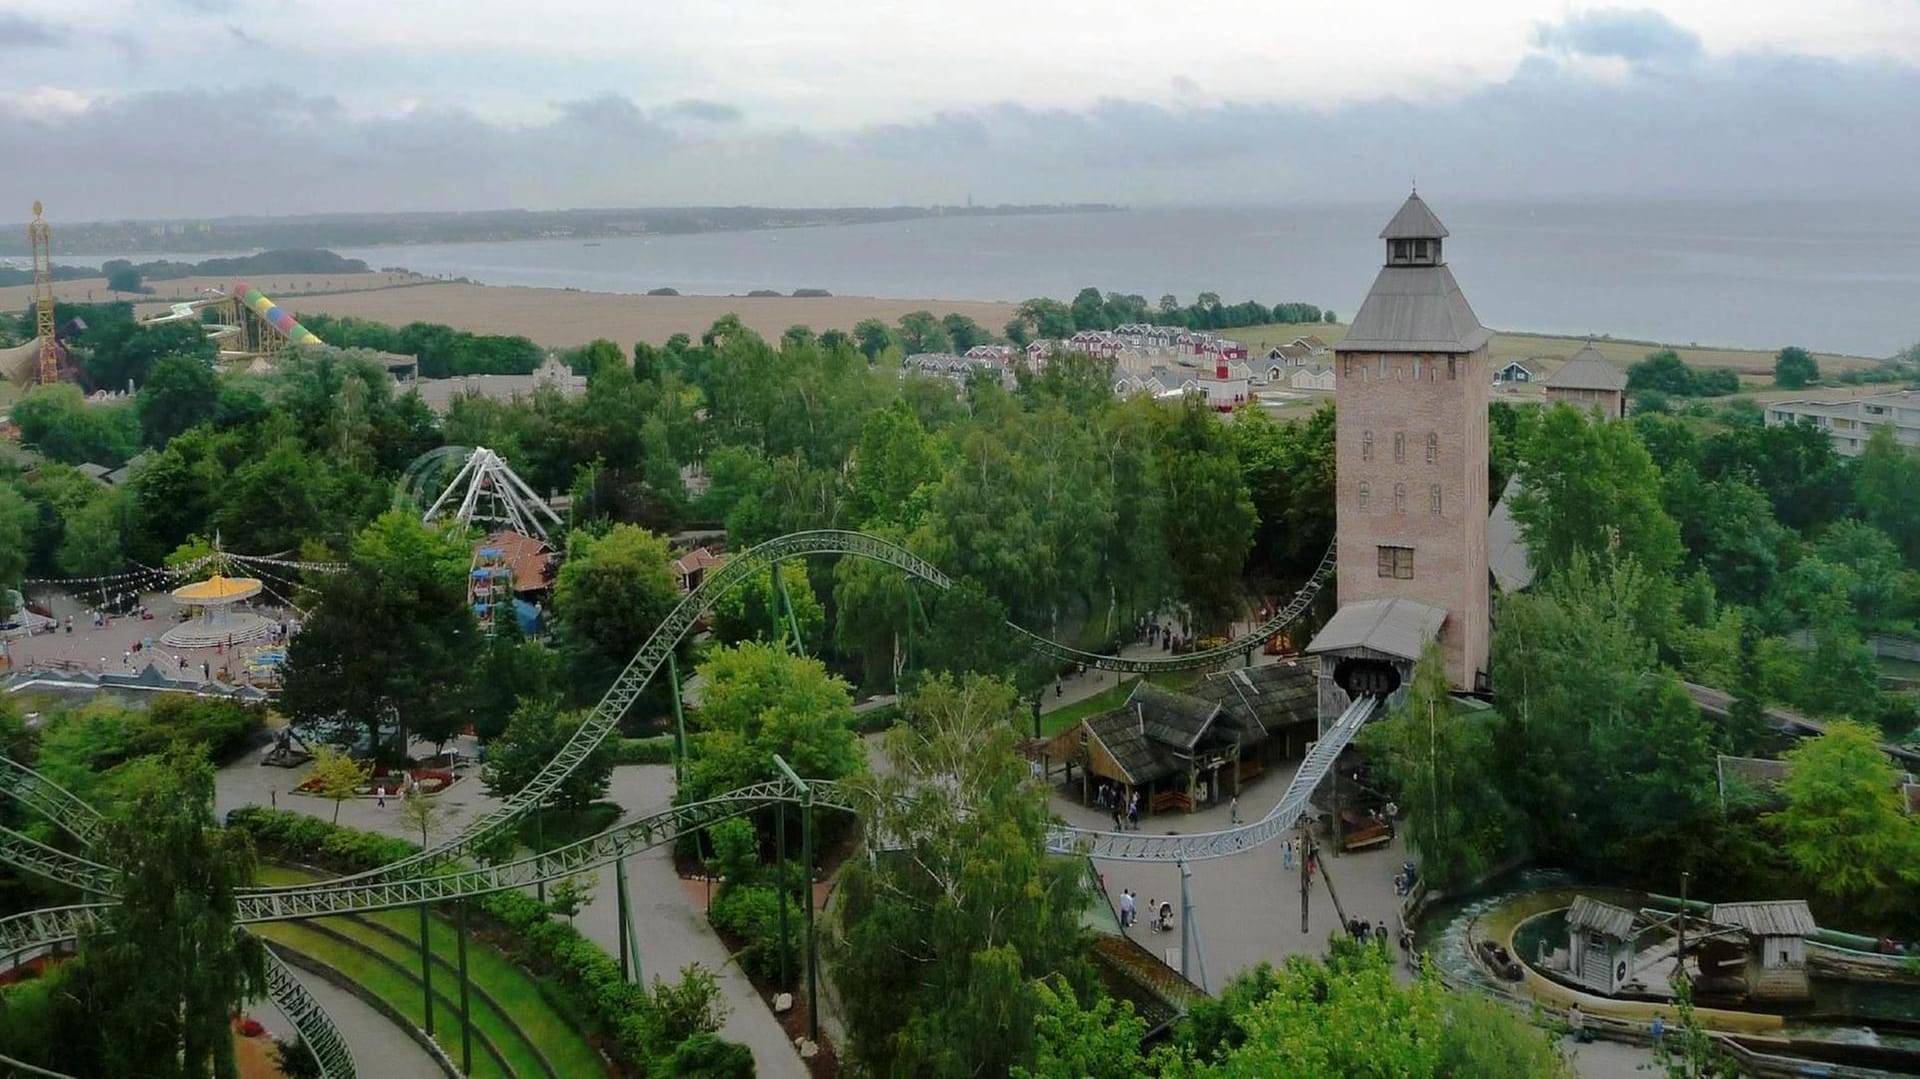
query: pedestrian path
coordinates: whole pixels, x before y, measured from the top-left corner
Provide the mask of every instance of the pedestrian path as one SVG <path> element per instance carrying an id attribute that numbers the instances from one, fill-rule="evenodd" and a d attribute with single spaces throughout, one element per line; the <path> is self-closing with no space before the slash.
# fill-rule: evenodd
<path id="1" fill-rule="evenodd" d="M 766 1079 L 800 1079 L 808 1073 L 784 1032 L 745 975 L 731 960 L 699 909 L 682 888 L 667 846 L 628 859 L 628 883 L 644 978 L 676 979 L 683 966 L 696 962 L 715 973 L 730 1010 L 721 1036 L 747 1045 L 753 1051 L 758 1075 Z M 329 800 L 288 794 L 304 772 L 259 765 L 255 754 L 220 771 L 216 785 L 216 810 L 221 815 L 241 805 L 271 805 L 330 820 L 335 804 Z M 672 802 L 673 775 L 671 766 L 638 765 L 615 768 L 608 796 L 632 817 L 663 808 Z M 609 954 L 618 956 L 615 868 L 607 865 L 594 873 L 593 901 L 575 918 L 575 927 Z M 441 795 L 442 820 L 437 838 L 451 835 L 499 803 L 484 792 L 476 772 Z M 395 807 L 378 808 L 372 799 L 355 799 L 341 804 L 339 824 L 419 841 Z"/>

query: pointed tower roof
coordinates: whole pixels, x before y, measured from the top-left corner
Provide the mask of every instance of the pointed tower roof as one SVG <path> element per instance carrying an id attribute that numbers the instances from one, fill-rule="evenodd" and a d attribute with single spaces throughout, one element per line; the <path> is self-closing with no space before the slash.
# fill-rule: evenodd
<path id="1" fill-rule="evenodd" d="M 1434 239 L 1447 237 L 1450 233 L 1416 192 L 1411 193 L 1400 209 L 1378 235 L 1383 239 Z"/>
<path id="2" fill-rule="evenodd" d="M 1440 239 L 1449 233 L 1417 194 L 1412 194 L 1380 234 L 1386 241 L 1388 260 L 1353 319 L 1346 336 L 1334 347 L 1337 353 L 1371 352 L 1470 353 L 1485 345 L 1492 335 L 1478 320 L 1447 265 L 1439 258 Z"/>
<path id="3" fill-rule="evenodd" d="M 1578 389 L 1623 392 L 1626 388 L 1626 376 L 1616 366 L 1608 362 L 1594 346 L 1591 338 L 1572 356 L 1564 366 L 1543 381 L 1548 389 Z"/>

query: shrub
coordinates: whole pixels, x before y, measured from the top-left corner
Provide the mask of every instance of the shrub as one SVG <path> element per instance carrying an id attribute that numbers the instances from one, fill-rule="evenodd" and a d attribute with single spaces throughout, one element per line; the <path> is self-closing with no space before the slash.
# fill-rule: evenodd
<path id="1" fill-rule="evenodd" d="M 638 738 L 619 738 L 613 748 L 612 754 L 616 765 L 660 764 L 672 764 L 674 749 L 674 734 Z"/>
<path id="2" fill-rule="evenodd" d="M 820 298 L 829 297 L 833 294 L 829 290 L 822 288 L 800 288 L 793 291 L 792 296 L 796 298 Z"/>
<path id="3" fill-rule="evenodd" d="M 665 1074 L 680 1079 L 753 1079 L 756 1072 L 751 1050 L 746 1045 L 726 1041 L 711 1033 L 700 1033 L 686 1039 L 677 1046 L 667 1064 Z"/>
<path id="4" fill-rule="evenodd" d="M 647 291 L 646 295 L 651 296 L 679 296 L 680 294 L 676 289 L 669 287 L 659 287 Z"/>
<path id="5" fill-rule="evenodd" d="M 776 891 L 772 887 L 756 885 L 730 888 L 716 897 L 709 912 L 709 918 L 715 926 L 737 937 L 743 942 L 736 959 L 744 970 L 759 978 L 770 979 L 778 976 L 780 964 L 779 901 Z M 793 969 L 800 929 L 804 914 L 790 897 L 786 900 L 788 933 L 785 941 L 789 970 Z"/>

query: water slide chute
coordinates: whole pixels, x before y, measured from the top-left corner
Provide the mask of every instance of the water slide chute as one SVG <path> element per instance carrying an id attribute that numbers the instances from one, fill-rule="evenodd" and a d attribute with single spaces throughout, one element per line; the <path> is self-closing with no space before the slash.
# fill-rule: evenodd
<path id="1" fill-rule="evenodd" d="M 320 345 L 324 343 L 319 338 L 261 292 L 245 282 L 235 282 L 234 295 L 246 306 L 294 345 Z"/>

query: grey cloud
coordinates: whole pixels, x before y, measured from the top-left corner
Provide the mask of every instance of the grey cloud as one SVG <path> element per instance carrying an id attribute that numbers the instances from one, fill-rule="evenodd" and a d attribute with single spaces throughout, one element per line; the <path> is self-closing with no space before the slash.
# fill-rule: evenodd
<path id="1" fill-rule="evenodd" d="M 227 24 L 226 29 L 229 35 L 238 43 L 253 48 L 266 48 L 267 44 L 236 24 Z"/>
<path id="2" fill-rule="evenodd" d="M 1702 51 L 1698 35 L 1674 23 L 1658 12 L 1650 9 L 1605 8 L 1576 13 L 1558 24 L 1540 24 L 1535 30 L 1535 42 L 1542 47 L 1576 55 L 1617 58 L 1636 63 L 1693 58 Z"/>
<path id="3" fill-rule="evenodd" d="M 423 109 L 377 118 L 354 117 L 335 100 L 276 87 L 139 95 L 104 101 L 71 116 L 27 116 L 0 109 L 0 145 L 33 145 L 63 166 L 62 216 L 66 218 L 734 202 L 801 205 L 950 200 L 971 189 L 994 201 L 1108 200 L 1135 203 L 1326 201 L 1389 198 L 1404 190 L 1410 174 L 1460 198 L 1649 198 L 1730 195 L 1791 198 L 1897 197 L 1920 166 L 1920 147 L 1907 135 L 1911 116 L 1920 113 L 1920 70 L 1891 62 L 1844 62 L 1758 52 L 1634 70 L 1625 79 L 1591 80 L 1554 52 L 1541 52 L 1507 80 L 1453 100 L 1381 100 L 1326 109 L 1259 103 L 1164 105 L 1114 99 L 1076 110 L 1003 105 L 935 113 L 920 121 L 838 132 L 756 131 L 685 122 L 681 105 L 645 107 L 615 94 L 563 102 L 545 123 L 495 124 L 462 109 Z M 32 177 L 0 172 L 0 206 L 30 203 Z M 232 171 L 231 138 L 245 131 L 250 165 L 242 179 Z"/>
<path id="4" fill-rule="evenodd" d="M 0 51 L 19 49 L 32 49 L 56 46 L 64 43 L 69 38 L 69 32 L 65 27 L 19 14 L 0 11 Z"/>
<path id="5" fill-rule="evenodd" d="M 732 124 L 740 122 L 744 117 L 742 110 L 730 104 L 700 99 L 689 98 L 676 101 L 662 110 L 666 114 L 712 124 Z"/>

